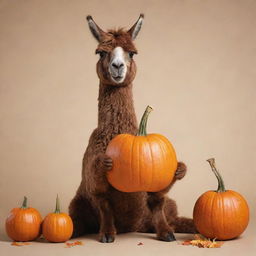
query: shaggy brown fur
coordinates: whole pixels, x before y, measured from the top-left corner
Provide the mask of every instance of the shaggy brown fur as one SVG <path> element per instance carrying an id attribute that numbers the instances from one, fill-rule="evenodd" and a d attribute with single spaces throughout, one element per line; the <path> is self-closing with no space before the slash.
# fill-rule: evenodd
<path id="1" fill-rule="evenodd" d="M 126 193 L 118 191 L 109 184 L 106 178 L 106 172 L 112 168 L 112 160 L 104 154 L 108 144 L 117 134 L 124 133 L 136 134 L 138 128 L 133 104 L 132 89 L 132 82 L 135 76 L 136 68 L 134 60 L 130 58 L 128 66 L 126 78 L 122 84 L 116 84 L 111 81 L 108 71 L 109 62 L 112 50 L 117 46 L 123 47 L 126 52 L 137 52 L 129 33 L 123 30 L 104 32 L 100 30 L 92 31 L 94 36 L 98 39 L 100 38 L 97 52 L 106 51 L 97 64 L 97 72 L 100 79 L 98 106 L 98 127 L 93 131 L 83 158 L 82 180 L 75 196 L 71 202 L 69 208 L 70 215 L 74 224 L 74 230 L 73 237 L 81 236 L 86 233 L 99 233 L 99 240 L 102 242 L 113 242 L 117 233 L 137 231 L 138 232 L 156 232 L 159 240 L 170 241 L 176 240 L 172 232 L 195 232 L 195 230 L 192 219 L 185 218 L 177 216 L 177 209 L 175 201 L 165 195 L 176 181 L 183 178 L 186 172 L 186 167 L 184 163 L 179 162 L 175 177 L 172 183 L 165 190 L 155 193 L 140 192 L 132 193 Z"/>

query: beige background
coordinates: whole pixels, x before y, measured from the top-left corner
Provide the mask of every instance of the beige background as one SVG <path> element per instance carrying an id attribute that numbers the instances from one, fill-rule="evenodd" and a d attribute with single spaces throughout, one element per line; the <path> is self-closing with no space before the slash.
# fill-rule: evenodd
<path id="1" fill-rule="evenodd" d="M 146 105 L 151 104 L 155 110 L 150 117 L 148 131 L 160 133 L 168 137 L 174 145 L 179 159 L 187 163 L 189 170 L 187 176 L 168 193 L 177 201 L 181 215 L 192 216 L 192 210 L 196 200 L 204 191 L 217 188 L 217 182 L 205 160 L 214 156 L 228 189 L 236 190 L 246 197 L 250 206 L 252 220 L 255 215 L 255 156 L 256 143 L 255 139 L 256 53 L 256 2 L 252 0 L 218 0 L 122 1 L 112 0 L 104 1 L 96 0 L 92 1 L 0 0 L 0 7 L 0 137 L 0 232 L 2 240 L 7 240 L 4 230 L 4 221 L 10 209 L 21 204 L 23 194 L 28 196 L 30 205 L 38 209 L 43 216 L 54 209 L 55 194 L 59 193 L 63 210 L 67 211 L 68 205 L 80 181 L 81 161 L 89 137 L 97 122 L 97 106 L 98 82 L 95 67 L 98 57 L 94 54 L 96 42 L 90 33 L 84 17 L 90 13 L 103 29 L 121 27 L 129 28 L 136 20 L 140 12 L 145 13 L 145 21 L 136 43 L 139 53 L 135 58 L 138 66 L 138 72 L 134 84 L 134 102 L 139 119 Z"/>

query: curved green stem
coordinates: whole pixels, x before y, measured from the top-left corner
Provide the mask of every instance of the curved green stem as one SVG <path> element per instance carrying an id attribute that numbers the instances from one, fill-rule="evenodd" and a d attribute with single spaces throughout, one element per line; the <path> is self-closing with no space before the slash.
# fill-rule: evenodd
<path id="1" fill-rule="evenodd" d="M 22 209 L 26 209 L 27 207 L 27 198 L 25 195 L 24 198 L 21 208 Z"/>
<path id="2" fill-rule="evenodd" d="M 225 189 L 224 182 L 219 172 L 216 168 L 215 163 L 215 159 L 213 158 L 211 158 L 207 160 L 209 163 L 212 169 L 212 170 L 216 177 L 218 181 L 218 190 L 217 188 L 216 192 L 223 192 L 227 191 Z"/>
<path id="3" fill-rule="evenodd" d="M 58 194 L 57 195 L 56 201 L 56 205 L 55 212 L 53 212 L 57 214 L 60 213 L 60 206 Z"/>
<path id="4" fill-rule="evenodd" d="M 147 134 L 146 127 L 147 129 L 147 123 L 148 117 L 150 113 L 153 109 L 152 107 L 148 106 L 147 107 L 141 119 L 139 126 L 139 130 L 137 136 L 146 136 Z"/>

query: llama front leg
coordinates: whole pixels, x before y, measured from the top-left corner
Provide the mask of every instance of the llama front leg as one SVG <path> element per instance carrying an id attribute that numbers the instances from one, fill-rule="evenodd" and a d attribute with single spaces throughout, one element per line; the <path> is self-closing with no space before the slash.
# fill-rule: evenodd
<path id="1" fill-rule="evenodd" d="M 99 237 L 99 241 L 103 243 L 109 243 L 114 242 L 116 233 L 116 229 L 114 223 L 114 219 L 112 210 L 108 200 L 104 195 L 97 195 L 95 199 L 95 202 L 96 200 L 98 206 L 97 207 L 99 211 L 99 220 L 100 224 Z"/>
<path id="2" fill-rule="evenodd" d="M 114 223 L 114 219 L 112 209 L 109 203 L 108 194 L 109 188 L 110 186 L 107 180 L 106 176 L 106 172 L 112 168 L 112 159 L 104 154 L 98 154 L 95 158 L 92 164 L 91 174 L 94 178 L 93 182 L 94 186 L 92 189 L 93 199 L 95 206 L 98 210 L 99 216 L 99 222 L 100 226 L 99 235 L 99 241 L 105 243 L 109 243 L 115 240 L 116 229 Z"/>
<path id="3" fill-rule="evenodd" d="M 148 201 L 147 201 L 149 209 L 151 210 L 152 216 L 152 223 L 157 234 L 157 237 L 159 240 L 168 241 L 168 242 L 176 240 L 174 234 L 173 235 L 174 229 L 169 225 L 168 224 L 164 211 L 164 206 L 166 198 L 165 197 L 164 193 L 160 192 L 151 192 L 149 193 L 148 194 Z"/>
<path id="4" fill-rule="evenodd" d="M 98 154 L 91 158 L 89 156 L 85 156 L 83 166 L 83 178 L 87 181 L 85 182 L 86 186 L 86 190 L 91 194 L 98 194 L 107 192 L 110 186 L 107 180 L 107 179 L 106 175 L 107 171 L 112 169 L 112 159 L 103 153 L 98 153 Z"/>

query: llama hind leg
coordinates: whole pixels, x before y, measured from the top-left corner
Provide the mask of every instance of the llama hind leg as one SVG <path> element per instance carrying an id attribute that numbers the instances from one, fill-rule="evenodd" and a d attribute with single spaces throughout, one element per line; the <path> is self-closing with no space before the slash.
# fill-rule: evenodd
<path id="1" fill-rule="evenodd" d="M 71 202 L 69 206 L 69 212 L 71 218 L 72 218 L 74 229 L 73 227 L 73 231 L 72 238 L 78 237 L 83 235 L 87 233 L 97 233 L 99 229 L 99 225 L 96 219 L 96 217 L 92 208 L 88 200 L 80 195 L 76 195 Z"/>
<path id="2" fill-rule="evenodd" d="M 166 217 L 168 224 L 172 226 L 174 228 L 174 232 L 179 233 L 196 233 L 197 231 L 194 224 L 193 219 L 184 217 L 178 217 L 177 214 L 177 206 L 174 200 L 167 198 L 166 201 L 165 205 L 165 209 L 164 209 Z"/>
<path id="3" fill-rule="evenodd" d="M 166 198 L 165 197 L 163 193 L 159 192 L 151 192 L 149 193 L 148 194 L 148 206 L 151 212 L 152 216 L 152 225 L 157 234 L 157 237 L 159 240 L 171 242 L 176 240 L 174 234 L 173 235 L 174 230 L 172 226 L 168 223 L 166 216 L 164 213 L 164 207 Z"/>

